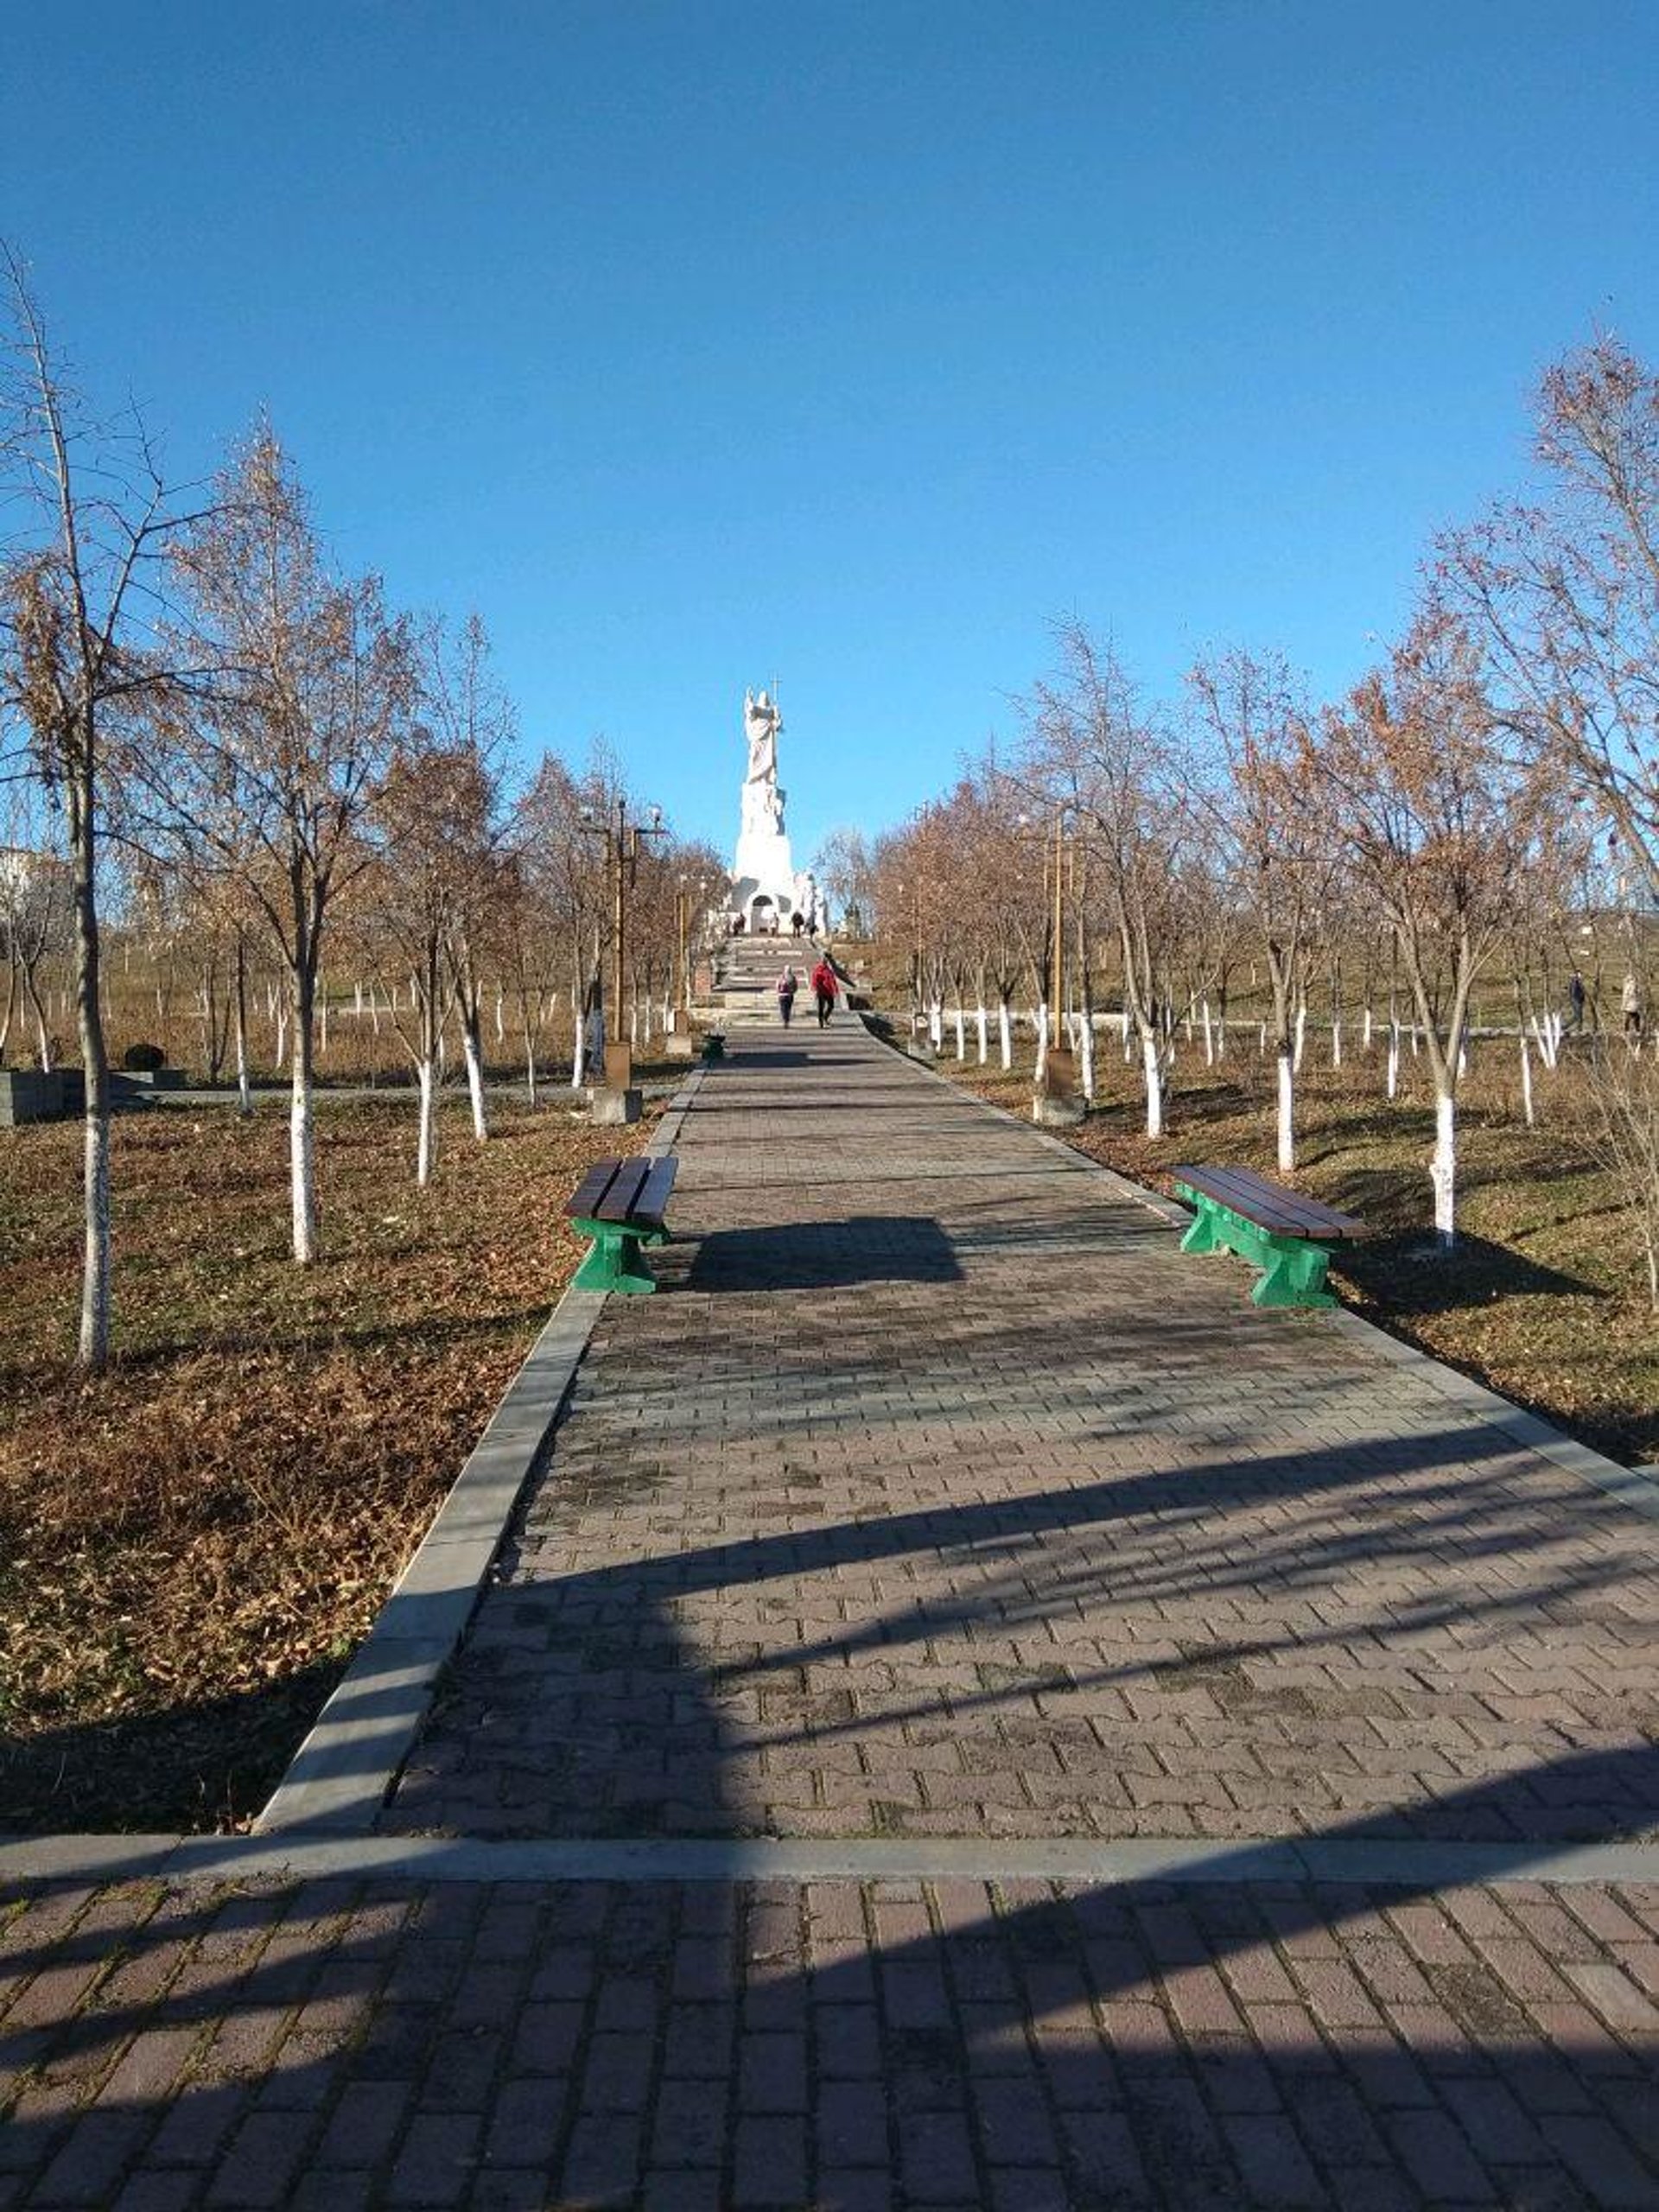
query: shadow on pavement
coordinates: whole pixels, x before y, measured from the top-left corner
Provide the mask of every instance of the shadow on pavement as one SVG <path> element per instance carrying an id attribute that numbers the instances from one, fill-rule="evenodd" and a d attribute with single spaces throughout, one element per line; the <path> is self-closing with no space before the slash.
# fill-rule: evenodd
<path id="1" fill-rule="evenodd" d="M 948 1235 L 936 1218 L 917 1216 L 855 1215 L 835 1222 L 794 1222 L 784 1225 L 709 1232 L 702 1236 L 683 1283 L 687 1289 L 709 1292 L 747 1292 L 842 1287 L 878 1281 L 949 1283 L 963 1280 Z"/>

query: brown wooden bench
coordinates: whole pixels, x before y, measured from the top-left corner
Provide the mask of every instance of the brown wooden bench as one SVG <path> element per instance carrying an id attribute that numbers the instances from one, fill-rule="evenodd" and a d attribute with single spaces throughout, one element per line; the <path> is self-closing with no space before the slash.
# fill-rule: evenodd
<path id="1" fill-rule="evenodd" d="M 1295 1192 L 1248 1168 L 1186 1165 L 1170 1170 L 1176 1192 L 1195 1208 L 1194 1217 L 1182 1240 L 1182 1250 L 1200 1254 L 1226 1249 L 1250 1260 L 1264 1270 L 1251 1291 L 1253 1302 L 1264 1306 L 1332 1306 L 1338 1302 L 1323 1287 L 1332 1245 L 1364 1235 L 1364 1225 L 1355 1217 Z"/>
<path id="2" fill-rule="evenodd" d="M 638 1157 L 596 1161 L 563 1211 L 576 1229 L 593 1241 L 572 1281 L 582 1289 L 639 1294 L 653 1293 L 658 1285 L 639 1258 L 639 1247 L 666 1242 L 665 1211 L 679 1163 L 671 1154 L 655 1160 Z"/>

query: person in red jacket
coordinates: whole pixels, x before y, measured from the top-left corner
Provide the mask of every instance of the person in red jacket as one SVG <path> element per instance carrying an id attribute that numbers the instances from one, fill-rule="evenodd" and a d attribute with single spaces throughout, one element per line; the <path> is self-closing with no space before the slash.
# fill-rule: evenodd
<path id="1" fill-rule="evenodd" d="M 825 1027 L 834 1008 L 838 988 L 836 977 L 827 957 L 822 957 L 810 975 L 810 984 L 815 998 L 819 1028 Z"/>

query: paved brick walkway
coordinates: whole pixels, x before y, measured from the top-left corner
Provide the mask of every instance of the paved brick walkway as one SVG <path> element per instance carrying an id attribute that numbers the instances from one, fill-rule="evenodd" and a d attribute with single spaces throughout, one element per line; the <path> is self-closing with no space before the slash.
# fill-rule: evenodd
<path id="1" fill-rule="evenodd" d="M 671 1294 L 607 1307 L 543 1479 L 384 1826 L 494 1837 L 778 1834 L 1007 1846 L 1009 1837 L 1214 1837 L 1214 1878 L 1188 1883 L 383 1880 L 29 1885 L 0 1904 L 0 2212 L 594 2207 L 995 2212 L 1659 2207 L 1659 1884 L 1366 1888 L 1249 1878 L 1238 1836 L 1626 1839 L 1659 1827 L 1654 1528 L 1320 1319 L 1255 1313 L 1236 1264 L 1181 1260 L 1168 1229 L 1096 1176 L 843 1028 L 754 1039 L 703 1087 L 683 1136 L 677 1245 L 658 1262 Z"/>
<path id="2" fill-rule="evenodd" d="M 742 1032 L 743 1052 L 702 1088 L 680 1140 L 675 1249 L 658 1262 L 668 1294 L 607 1308 L 544 1480 L 386 1825 L 483 1835 L 706 1834 L 1232 1837 L 1280 1832 L 1592 1839 L 1659 1832 L 1659 1534 L 1618 1503 L 1535 1455 L 1318 1317 L 1256 1311 L 1239 1262 L 1183 1258 L 1168 1228 L 1096 1175 L 863 1037 Z"/>
<path id="3" fill-rule="evenodd" d="M 1655 2095 L 1659 1889 L 1463 1891 L 1433 1900 L 1266 1886 L 1093 1891 L 951 1885 L 398 1886 L 313 1884 L 284 1892 L 47 1891 L 0 1929 L 0 2083 L 31 2068 L 0 2139 L 0 2204 L 187 2212 L 196 2207 L 410 2208 L 824 2208 L 824 2212 L 1242 2208 L 1636 2207 L 1659 2203 L 1659 2101 Z"/>

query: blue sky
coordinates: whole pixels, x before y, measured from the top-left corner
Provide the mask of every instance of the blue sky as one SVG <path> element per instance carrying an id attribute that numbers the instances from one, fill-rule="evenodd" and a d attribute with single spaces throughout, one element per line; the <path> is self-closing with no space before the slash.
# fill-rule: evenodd
<path id="1" fill-rule="evenodd" d="M 9 10 L 0 94 L 0 229 L 32 259 L 38 290 L 88 387 L 141 400 L 181 472 L 207 468 L 263 404 L 296 453 L 343 561 L 380 569 L 400 601 L 485 616 L 531 751 L 609 736 L 641 792 L 724 847 L 734 837 L 743 685 L 779 679 L 787 722 L 781 757 L 798 859 L 839 819 L 890 822 L 949 780 L 1046 661 L 1051 618 L 1074 610 L 1111 633 L 1150 686 L 1170 687 L 1206 641 L 1279 645 L 1326 690 L 1351 682 L 1401 616 L 1427 534 L 1521 475 L 1530 385 L 1545 363 L 1601 326 L 1659 356 L 1659 166 L 1652 120 L 1659 7 L 1503 0 L 1362 7 L 1313 0 L 696 0 L 594 4 L 86 0 L 72 10 Z"/>

